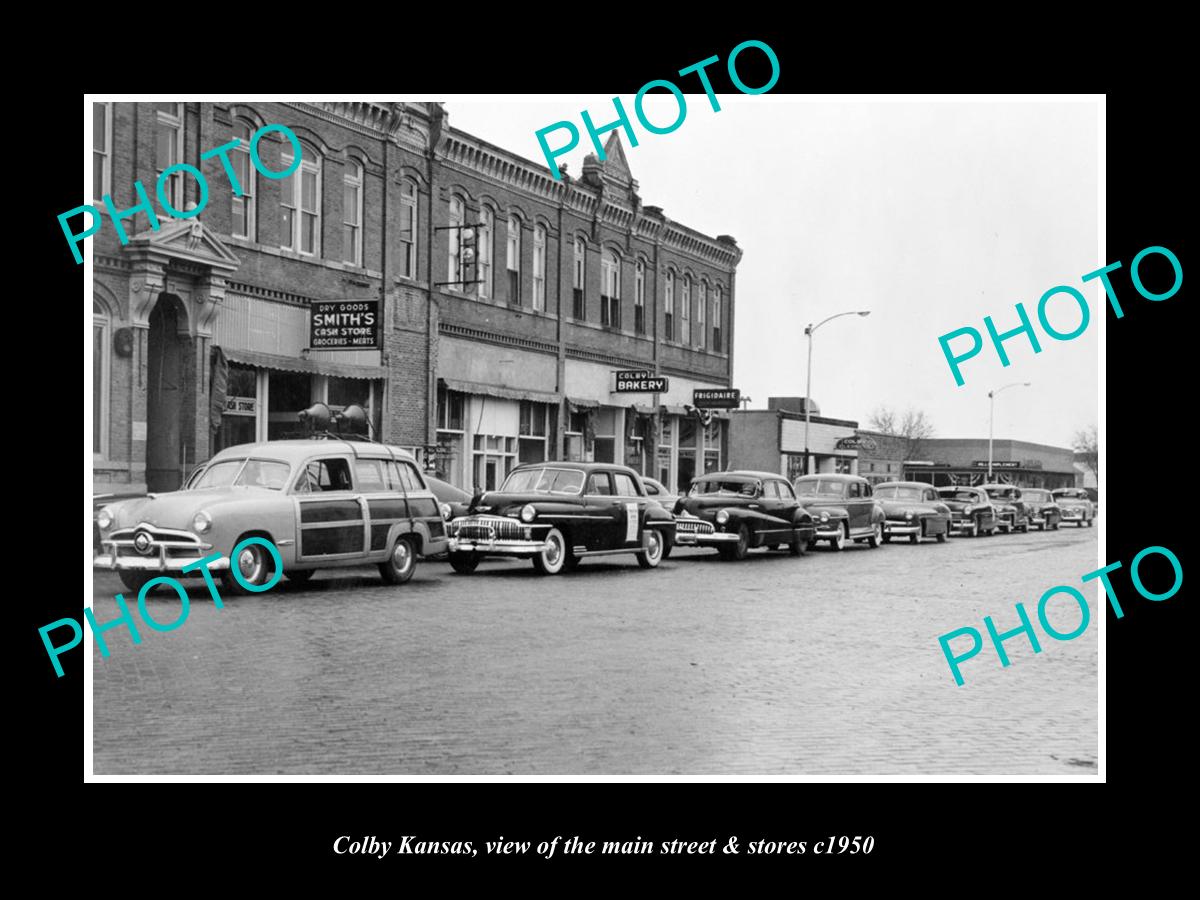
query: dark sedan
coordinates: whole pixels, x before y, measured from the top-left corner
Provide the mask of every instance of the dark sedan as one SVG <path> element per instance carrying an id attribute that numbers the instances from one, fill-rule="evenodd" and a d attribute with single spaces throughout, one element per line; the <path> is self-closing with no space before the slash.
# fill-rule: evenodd
<path id="1" fill-rule="evenodd" d="M 997 527 L 997 519 L 995 510 L 986 492 L 974 487 L 943 487 L 938 490 L 939 496 L 951 511 L 951 532 L 959 531 L 973 536 L 992 535 Z"/>
<path id="2" fill-rule="evenodd" d="M 1022 500 L 1025 505 L 1029 523 L 1041 530 L 1057 530 L 1062 520 L 1061 510 L 1051 492 L 1045 489 L 1026 488 L 1022 490 Z"/>
<path id="3" fill-rule="evenodd" d="M 1005 484 L 985 484 L 980 487 L 986 492 L 995 509 L 998 525 L 1006 534 L 1016 531 L 1029 532 L 1029 518 L 1021 489 L 1013 485 Z"/>
<path id="4" fill-rule="evenodd" d="M 450 541 L 449 560 L 454 570 L 465 575 L 475 570 L 483 556 L 509 556 L 530 559 L 538 573 L 553 574 L 574 568 L 584 557 L 634 553 L 642 568 L 657 568 L 665 548 L 675 540 L 674 517 L 644 493 L 638 474 L 628 467 L 610 464 L 567 462 L 549 462 L 520 465 L 511 472 L 500 489 L 474 498 L 465 514 L 448 523 Z"/>
<path id="5" fill-rule="evenodd" d="M 676 542 L 683 546 L 714 546 L 724 559 L 743 559 L 752 547 L 766 547 L 777 549 L 787 546 L 793 555 L 801 555 L 815 536 L 815 525 L 812 517 L 801 505 L 788 481 L 778 474 L 748 471 L 732 471 L 707 474 L 693 480 L 688 494 L 676 502 Z"/>
<path id="6" fill-rule="evenodd" d="M 940 542 L 945 542 L 949 534 L 951 517 L 950 510 L 931 485 L 919 482 L 887 482 L 874 485 L 874 498 L 883 509 L 885 516 L 883 541 L 888 542 L 895 537 L 907 536 L 912 544 L 919 543 L 922 538 L 935 537 Z"/>

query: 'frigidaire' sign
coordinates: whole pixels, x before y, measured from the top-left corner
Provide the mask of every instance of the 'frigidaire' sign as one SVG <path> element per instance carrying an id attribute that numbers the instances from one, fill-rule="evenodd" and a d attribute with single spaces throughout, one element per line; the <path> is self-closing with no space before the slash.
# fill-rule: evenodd
<path id="1" fill-rule="evenodd" d="M 669 383 L 668 378 L 654 375 L 651 370 L 636 370 L 630 371 L 620 370 L 615 372 L 615 393 L 664 393 L 668 391 Z"/>
<path id="2" fill-rule="evenodd" d="M 740 402 L 740 389 L 695 389 L 693 393 L 693 406 L 704 409 L 721 408 L 736 409 Z"/>
<path id="3" fill-rule="evenodd" d="M 312 302 L 311 308 L 310 347 L 314 349 L 366 349 L 378 347 L 380 342 L 378 300 L 356 300 L 352 301 Z"/>

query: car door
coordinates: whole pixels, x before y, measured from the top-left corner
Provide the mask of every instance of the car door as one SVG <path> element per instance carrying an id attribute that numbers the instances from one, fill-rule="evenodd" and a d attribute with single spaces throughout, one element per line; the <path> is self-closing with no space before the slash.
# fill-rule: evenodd
<path id="1" fill-rule="evenodd" d="M 861 482 L 852 481 L 847 483 L 846 500 L 846 506 L 849 517 L 849 525 L 852 531 L 868 530 L 871 526 L 870 519 L 870 511 L 874 501 L 869 496 L 869 487 Z"/>
<path id="2" fill-rule="evenodd" d="M 934 529 L 939 532 L 944 530 L 948 530 L 948 523 L 949 515 L 948 508 L 942 502 L 940 497 L 935 489 L 928 488 L 923 490 L 922 498 L 924 502 L 931 505 L 946 516 L 945 518 L 939 517 L 936 521 Z"/>
<path id="3" fill-rule="evenodd" d="M 320 560 L 351 561 L 365 556 L 368 545 L 368 524 L 365 501 L 355 488 L 350 457 L 346 455 L 327 455 L 308 460 L 293 485 L 296 513 L 298 542 L 297 557 L 303 561 Z"/>
<path id="4" fill-rule="evenodd" d="M 784 522 L 785 533 L 791 535 L 794 527 L 796 511 L 801 505 L 790 483 L 785 480 L 781 480 L 777 484 L 780 497 L 779 516 Z"/>
<path id="5" fill-rule="evenodd" d="M 604 470 L 590 472 L 584 487 L 584 500 L 587 517 L 583 542 L 588 550 L 605 550 L 618 548 L 624 545 L 625 520 L 622 499 L 616 496 L 610 473 Z M 580 543 L 577 537 L 575 543 Z"/>
<path id="6" fill-rule="evenodd" d="M 785 488 L 784 484 L 775 480 L 768 480 L 763 483 L 761 494 L 756 503 L 750 506 L 758 505 L 760 511 L 765 518 L 760 521 L 760 530 L 767 533 L 767 537 L 773 539 L 781 536 L 784 526 L 782 520 L 784 516 L 784 501 L 781 495 Z"/>
<path id="7" fill-rule="evenodd" d="M 392 525 L 407 518 L 407 505 L 404 495 L 398 485 L 393 486 L 394 474 L 388 471 L 389 461 L 373 458 L 359 458 L 354 461 L 355 477 L 359 492 L 365 502 L 369 537 L 369 553 L 382 554 L 389 550 L 387 539 Z"/>
<path id="8" fill-rule="evenodd" d="M 617 538 L 621 541 L 615 546 L 637 546 L 641 544 L 645 515 L 648 499 L 640 493 L 634 480 L 628 473 L 616 471 L 611 473 L 615 494 L 618 499 L 619 517 Z"/>

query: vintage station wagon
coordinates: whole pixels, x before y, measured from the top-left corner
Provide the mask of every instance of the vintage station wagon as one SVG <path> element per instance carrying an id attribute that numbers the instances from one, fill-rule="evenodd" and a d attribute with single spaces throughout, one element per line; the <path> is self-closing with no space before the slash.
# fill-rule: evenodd
<path id="1" fill-rule="evenodd" d="M 160 575 L 179 576 L 184 566 L 215 553 L 223 558 L 208 567 L 220 573 L 227 591 L 246 593 L 228 570 L 231 550 L 247 536 L 265 537 L 279 549 L 285 575 L 295 581 L 306 581 L 318 569 L 376 563 L 385 582 L 399 584 L 411 579 L 418 558 L 446 551 L 445 514 L 409 452 L 378 443 L 329 437 L 237 445 L 220 451 L 180 490 L 112 503 L 97 514 L 101 551 L 93 560 L 96 569 L 116 570 L 129 590 L 137 591 L 150 579 Z M 247 583 L 264 584 L 273 577 L 273 561 L 266 547 L 251 545 L 243 549 L 235 562 Z"/>
<path id="2" fill-rule="evenodd" d="M 453 519 L 449 524 L 451 566 L 461 574 L 472 573 L 485 556 L 507 556 L 530 559 L 538 572 L 550 575 L 575 568 L 583 557 L 633 553 L 643 568 L 656 568 L 675 538 L 675 522 L 671 514 L 646 495 L 637 472 L 624 466 L 603 463 L 547 462 L 524 464 L 512 470 L 499 491 L 490 492 L 474 498 L 467 515 Z"/>

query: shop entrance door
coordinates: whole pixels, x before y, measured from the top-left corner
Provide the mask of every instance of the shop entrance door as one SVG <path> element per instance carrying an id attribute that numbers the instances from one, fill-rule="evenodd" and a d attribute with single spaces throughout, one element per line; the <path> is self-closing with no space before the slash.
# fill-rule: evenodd
<path id="1" fill-rule="evenodd" d="M 151 492 L 172 491 L 178 489 L 182 481 L 183 454 L 181 421 L 184 412 L 187 387 L 185 363 L 190 351 L 186 313 L 179 298 L 163 293 L 150 314 L 147 349 L 146 473 L 147 489 Z"/>

